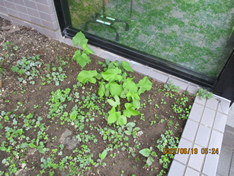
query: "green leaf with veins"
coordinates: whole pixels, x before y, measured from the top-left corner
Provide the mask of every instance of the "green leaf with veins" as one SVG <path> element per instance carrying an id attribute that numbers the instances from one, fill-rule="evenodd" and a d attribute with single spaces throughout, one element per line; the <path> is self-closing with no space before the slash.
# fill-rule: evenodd
<path id="1" fill-rule="evenodd" d="M 18 72 L 19 70 L 19 68 L 15 66 L 11 67 L 11 70 L 14 72 Z"/>
<path id="2" fill-rule="evenodd" d="M 104 150 L 100 155 L 99 153 L 99 157 L 101 160 L 105 159 L 105 158 L 107 155 L 108 151 L 106 150 Z"/>
<path id="3" fill-rule="evenodd" d="M 149 166 L 151 166 L 153 161 L 153 158 L 152 157 L 148 157 L 146 161 L 146 164 Z"/>
<path id="4" fill-rule="evenodd" d="M 124 115 L 120 115 L 118 118 L 117 123 L 117 125 L 121 125 L 121 126 L 126 124 L 127 123 L 127 119 Z"/>
<path id="5" fill-rule="evenodd" d="M 70 119 L 74 121 L 76 119 L 77 115 L 77 111 L 72 111 L 70 114 Z"/>
<path id="6" fill-rule="evenodd" d="M 83 52 L 82 55 L 80 51 L 81 50 L 77 50 L 73 56 L 72 60 L 73 59 L 77 61 L 76 62 L 82 67 L 83 70 L 83 67 L 87 64 L 91 62 L 89 55 L 88 57 L 87 54 Z"/>
<path id="7" fill-rule="evenodd" d="M 109 113 L 108 120 L 108 124 L 111 124 L 116 122 L 121 115 L 121 113 L 120 112 L 116 112 L 115 109 L 115 107 L 111 107 L 113 108 L 107 113 Z"/>
<path id="8" fill-rule="evenodd" d="M 83 53 L 86 53 L 88 55 L 91 53 L 96 53 L 93 51 L 88 47 L 87 43 L 83 45 L 82 48 L 84 49 Z"/>
<path id="9" fill-rule="evenodd" d="M 75 47 L 76 46 L 79 44 L 80 44 L 80 46 L 84 47 L 82 46 L 88 43 L 88 41 L 83 33 L 81 31 L 79 32 L 72 38 L 72 41 Z"/>
<path id="10" fill-rule="evenodd" d="M 137 92 L 138 88 L 136 84 L 132 81 L 134 78 L 127 78 L 127 80 L 123 83 L 123 87 L 127 89 L 128 91 L 132 93 Z"/>
<path id="11" fill-rule="evenodd" d="M 127 131 L 127 130 L 123 132 L 127 135 L 131 135 L 131 131 Z"/>
<path id="12" fill-rule="evenodd" d="M 31 143 L 30 142 L 29 147 L 34 148 L 38 147 L 34 144 L 32 143 Z"/>
<path id="13" fill-rule="evenodd" d="M 77 78 L 77 80 L 84 84 L 87 82 L 96 83 L 96 78 L 93 78 L 98 75 L 97 71 L 95 70 L 86 71 L 88 70 L 82 70 L 79 74 Z"/>
<path id="14" fill-rule="evenodd" d="M 101 82 L 100 85 L 98 92 L 98 94 L 101 98 L 102 97 L 105 95 L 105 83 L 103 82 Z"/>
<path id="15" fill-rule="evenodd" d="M 114 97 L 115 101 L 114 101 L 111 99 L 107 99 L 107 101 L 112 107 L 116 107 L 116 106 L 120 105 L 120 100 L 118 96 L 116 94 Z"/>
<path id="16" fill-rule="evenodd" d="M 110 82 L 112 82 L 116 80 L 120 82 L 122 78 L 122 76 L 118 74 L 122 73 L 120 72 L 122 71 L 118 68 L 110 69 L 108 67 L 107 71 L 101 73 L 101 74 L 105 81 L 106 80 Z"/>
<path id="17" fill-rule="evenodd" d="M 111 95 L 116 96 L 114 95 L 120 96 L 123 90 L 123 89 L 122 85 L 117 84 L 119 83 L 113 82 L 112 82 L 108 83 L 108 84 Z"/>
<path id="18" fill-rule="evenodd" d="M 127 100 L 130 101 L 132 98 L 132 104 L 134 108 L 139 108 L 140 106 L 140 99 L 139 95 L 135 92 L 135 93 L 128 92 L 127 96 Z"/>
<path id="19" fill-rule="evenodd" d="M 139 153 L 146 157 L 149 157 L 151 152 L 150 149 L 146 148 L 141 150 L 140 149 Z"/>
<path id="20" fill-rule="evenodd" d="M 38 148 L 38 151 L 43 154 L 48 151 L 49 151 L 49 149 L 44 147 L 44 145 L 40 145 Z"/>
<path id="21" fill-rule="evenodd" d="M 133 72 L 133 70 L 131 66 L 130 66 L 128 62 L 124 61 L 121 62 L 121 63 L 124 69 L 127 71 Z"/>
<path id="22" fill-rule="evenodd" d="M 136 111 L 131 103 L 125 103 L 125 106 L 126 110 L 124 110 L 123 114 L 127 117 L 136 116 L 140 114 L 140 112 Z"/>
<path id="23" fill-rule="evenodd" d="M 126 124 L 126 128 L 133 128 L 136 124 L 134 122 L 130 122 Z"/>
<path id="24" fill-rule="evenodd" d="M 146 75 L 142 80 L 141 79 L 137 85 L 140 89 L 138 91 L 139 96 L 140 94 L 145 92 L 146 90 L 149 91 L 152 87 L 152 81 L 151 83 Z"/>
<path id="25" fill-rule="evenodd" d="M 152 156 L 157 157 L 157 155 L 155 151 L 154 150 L 151 154 Z"/>

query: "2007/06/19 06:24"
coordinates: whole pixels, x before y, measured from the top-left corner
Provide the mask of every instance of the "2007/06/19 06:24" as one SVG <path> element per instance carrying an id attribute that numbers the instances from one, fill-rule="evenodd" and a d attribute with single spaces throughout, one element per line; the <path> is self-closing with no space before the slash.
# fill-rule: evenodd
<path id="1" fill-rule="evenodd" d="M 163 154 L 191 154 L 189 153 L 194 154 L 198 154 L 198 148 L 164 148 L 163 150 Z M 201 148 L 201 154 L 219 154 L 219 148 Z"/>

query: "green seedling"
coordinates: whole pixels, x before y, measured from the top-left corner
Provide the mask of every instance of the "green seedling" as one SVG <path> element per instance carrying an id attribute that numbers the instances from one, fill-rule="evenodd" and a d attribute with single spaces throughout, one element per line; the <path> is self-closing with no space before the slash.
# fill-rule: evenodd
<path id="1" fill-rule="evenodd" d="M 194 95 L 197 96 L 199 95 L 201 100 L 205 98 L 207 99 L 211 99 L 213 97 L 213 93 L 212 92 L 208 92 L 207 90 L 200 88 L 199 88 L 198 92 Z"/>
<path id="2" fill-rule="evenodd" d="M 83 49 L 82 53 L 80 49 L 75 52 L 75 54 L 74 54 L 72 59 L 76 61 L 82 68 L 83 69 L 86 65 L 87 64 L 91 62 L 90 57 L 88 56 L 90 53 L 94 53 L 95 52 L 91 50 L 88 46 L 88 41 L 83 33 L 81 31 L 79 32 L 72 38 L 72 41 L 75 47 L 76 46 L 79 44 L 81 45 L 79 46 Z"/>
<path id="3" fill-rule="evenodd" d="M 169 83 L 165 83 L 164 86 L 167 91 L 169 91 L 178 92 L 180 88 L 179 85 L 177 88 L 172 82 L 172 80 L 170 80 Z"/>
<path id="4" fill-rule="evenodd" d="M 140 150 L 139 153 L 147 158 L 146 161 L 145 167 L 150 167 L 151 166 L 153 161 L 154 161 L 153 157 L 157 157 L 157 155 L 155 151 L 152 151 L 153 148 L 151 146 L 149 149 L 147 148 Z"/>
<path id="5" fill-rule="evenodd" d="M 108 149 L 106 149 L 100 154 L 99 155 L 99 159 L 98 159 L 96 164 L 95 167 L 98 167 L 99 165 L 104 166 L 106 166 L 106 163 L 102 161 L 106 158 L 106 157 L 108 153 Z"/>

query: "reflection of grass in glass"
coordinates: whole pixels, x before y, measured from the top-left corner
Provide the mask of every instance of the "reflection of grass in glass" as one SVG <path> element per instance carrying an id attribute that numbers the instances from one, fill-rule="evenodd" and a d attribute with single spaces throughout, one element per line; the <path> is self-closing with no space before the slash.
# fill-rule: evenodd
<path id="1" fill-rule="evenodd" d="M 210 3 L 206 0 L 200 0 L 197 2 L 193 0 L 143 0 L 134 0 L 132 17 L 133 21 L 130 20 L 130 4 L 129 0 L 121 0 L 119 1 L 109 1 L 106 6 L 106 14 L 113 17 L 127 21 L 130 27 L 129 31 L 124 31 L 124 26 L 120 23 L 114 25 L 120 35 L 120 44 L 151 54 L 184 66 L 200 73 L 203 73 L 209 76 L 217 76 L 228 57 L 229 50 L 224 48 L 234 26 L 234 14 L 230 12 L 234 6 L 234 1 L 226 0 L 218 1 L 214 3 Z M 94 0 L 86 1 L 82 0 L 78 2 L 69 0 L 73 26 L 81 29 L 87 20 L 94 16 L 96 12 L 102 13 L 102 5 L 101 0 Z M 98 24 L 90 24 L 88 32 L 109 40 L 115 41 L 115 32 L 111 29 L 105 26 Z M 86 5 L 84 9 L 84 4 Z"/>

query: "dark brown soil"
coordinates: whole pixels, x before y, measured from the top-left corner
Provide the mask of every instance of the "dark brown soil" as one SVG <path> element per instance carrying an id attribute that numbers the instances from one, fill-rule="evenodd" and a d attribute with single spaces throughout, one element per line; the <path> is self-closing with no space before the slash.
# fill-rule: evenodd
<path id="1" fill-rule="evenodd" d="M 16 164 L 15 166 L 19 171 L 22 167 L 20 163 L 25 160 L 27 175 L 35 175 L 40 174 L 41 169 L 41 157 L 47 158 L 51 156 L 52 150 L 60 146 L 59 139 L 62 134 L 67 129 L 71 131 L 74 136 L 80 133 L 74 126 L 66 122 L 61 126 L 60 116 L 52 120 L 47 118 L 50 106 L 47 103 L 51 95 L 51 91 L 62 90 L 70 88 L 71 92 L 75 92 L 73 85 L 77 84 L 77 75 L 82 69 L 76 62 L 71 59 L 76 49 L 58 41 L 46 37 L 37 32 L 33 29 L 20 26 L 16 26 L 7 21 L 0 18 L 0 56 L 4 59 L 0 64 L 4 70 L 1 74 L 1 80 L 0 85 L 2 90 L 1 94 L 0 107 L 0 111 L 10 112 L 17 108 L 17 103 L 20 102 L 24 105 L 13 113 L 17 115 L 33 113 L 35 117 L 41 116 L 43 118 L 42 122 L 46 128 L 46 133 L 49 139 L 44 143 L 45 147 L 49 148 L 49 151 L 43 154 L 37 151 L 33 152 L 29 147 L 20 154 L 19 158 L 13 156 L 12 159 Z M 104 161 L 108 165 L 104 166 L 95 167 L 89 164 L 90 170 L 79 175 L 92 175 L 119 176 L 124 171 L 123 175 L 130 175 L 134 174 L 138 176 L 153 175 L 157 175 L 163 167 L 158 161 L 162 154 L 156 147 L 157 141 L 166 130 L 173 130 L 174 136 L 180 138 L 186 121 L 178 119 L 179 115 L 174 112 L 171 107 L 175 102 L 175 98 L 179 98 L 184 95 L 176 93 L 175 97 L 173 98 L 165 96 L 165 92 L 159 92 L 158 89 L 163 89 L 163 85 L 156 81 L 150 78 L 153 85 L 151 90 L 141 94 L 141 104 L 146 103 L 140 112 L 144 114 L 146 120 L 142 120 L 140 115 L 134 117 L 128 118 L 128 122 L 135 122 L 137 127 L 139 127 L 144 134 L 137 138 L 140 144 L 140 148 L 135 150 L 136 157 L 130 156 L 127 151 L 122 151 L 121 147 L 116 150 L 110 151 Z M 19 83 L 18 79 L 19 75 L 12 71 L 11 67 L 15 65 L 17 61 L 23 57 L 34 56 L 40 54 L 40 60 L 43 64 L 40 68 L 40 75 L 35 80 L 35 85 Z M 95 128 L 106 127 L 117 130 L 113 126 L 109 126 L 104 118 L 99 114 L 93 122 L 85 123 L 85 127 L 83 131 L 87 130 L 89 134 L 93 134 L 99 140 L 96 144 L 92 142 L 85 143 L 93 154 L 93 160 L 96 162 L 101 152 L 105 149 L 110 142 L 104 143 L 102 137 Z M 58 67 L 62 64 L 58 61 L 59 57 L 68 62 L 63 68 L 66 72 L 67 78 L 57 86 L 52 82 L 51 84 L 42 85 L 42 77 L 49 73 L 46 69 L 45 63 Z M 145 157 L 139 154 L 140 149 L 152 147 L 158 156 L 149 169 L 143 169 Z M 25 130 L 23 118 L 16 118 L 18 122 L 17 129 L 23 128 L 25 136 L 35 140 L 37 137 L 38 128 L 33 128 Z M 6 132 L 5 127 L 13 127 L 12 120 L 14 119 L 10 117 L 10 122 L 5 122 L 2 116 L 0 122 L 4 128 L 0 130 L 0 143 L 7 141 L 7 146 L 12 146 L 5 136 Z M 94 55 L 91 55 L 92 62 L 84 67 L 85 70 L 96 70 L 99 72 L 103 69 L 101 65 L 97 64 L 100 61 L 104 62 L 104 60 Z M 78 89 L 80 96 L 85 95 L 85 97 L 87 92 L 96 93 L 99 87 L 98 83 L 94 84 L 87 83 L 85 90 L 80 87 Z M 56 155 L 54 163 L 58 163 L 66 156 L 76 157 L 79 152 L 74 153 L 65 147 L 61 156 Z M 53 170 L 55 175 L 65 175 L 65 173 L 69 173 L 71 168 L 67 165 L 67 169 L 49 169 L 48 167 L 42 175 L 49 175 Z M 11 49 L 4 50 L 2 45 L 8 41 L 14 43 L 14 46 L 18 46 L 18 50 Z M 14 146 L 10 153 L 1 151 L 0 162 L 4 159 L 12 155 L 12 151 L 17 150 Z M 63 110 L 69 113 L 76 103 L 73 101 L 66 101 L 67 107 Z M 145 76 L 136 73 L 132 73 L 135 84 Z M 0 171 L 8 172 L 10 166 L 5 166 L 1 163 Z M 186 106 L 187 107 L 193 103 L 194 98 L 188 95 L 189 101 Z M 129 146 L 134 147 L 133 137 L 129 136 Z M 106 114 L 112 108 L 107 103 L 104 110 Z M 21 140 L 17 138 L 17 145 L 25 141 L 25 139 Z M 78 151 L 80 151 L 82 143 L 77 145 Z M 173 123 L 172 127 L 168 125 L 170 119 Z M 118 153 L 114 159 L 110 154 Z M 151 125 L 151 121 L 157 120 L 155 124 Z M 177 122 L 179 123 L 178 128 L 174 127 Z M 154 104 L 158 104 L 160 108 L 156 108 Z M 165 119 L 163 123 L 159 123 L 161 119 Z M 166 104 L 161 104 L 163 98 Z M 90 130 L 90 124 L 95 129 Z M 159 119 L 154 118 L 156 113 Z M 96 104 L 101 107 L 101 102 Z M 36 104 L 40 107 L 34 108 Z M 134 160 L 139 157 L 139 161 Z M 88 89 L 92 86 L 92 90 Z M 84 111 L 88 111 L 87 107 Z M 79 165 L 75 168 L 79 169 Z M 57 138 L 53 139 L 56 135 Z M 174 116 L 174 118 L 169 117 Z"/>

